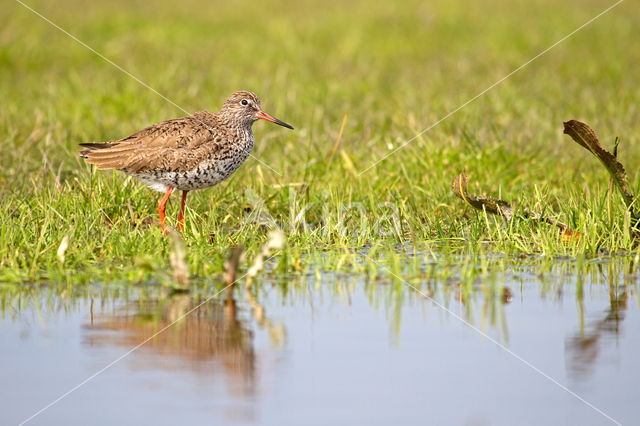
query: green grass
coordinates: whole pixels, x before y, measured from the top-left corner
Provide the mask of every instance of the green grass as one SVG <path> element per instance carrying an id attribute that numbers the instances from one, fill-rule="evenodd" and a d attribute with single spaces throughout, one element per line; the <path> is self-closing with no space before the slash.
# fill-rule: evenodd
<path id="1" fill-rule="evenodd" d="M 297 127 L 293 132 L 265 123 L 255 123 L 256 156 L 276 171 L 250 159 L 228 182 L 190 196 L 185 236 L 191 273 L 204 279 L 219 275 L 229 246 L 242 244 L 253 254 L 265 240 L 267 228 L 281 227 L 288 237 L 287 247 L 278 257 L 278 273 L 318 269 L 379 271 L 380 267 L 357 256 L 363 250 L 394 268 L 405 260 L 402 249 L 417 248 L 447 256 L 466 255 L 480 259 L 489 253 L 582 257 L 608 253 L 636 253 L 627 230 L 624 207 L 617 193 L 610 191 L 608 175 L 596 160 L 562 133 L 562 122 L 576 117 L 595 128 L 607 148 L 620 136 L 620 160 L 626 165 L 634 193 L 640 193 L 640 119 L 638 115 L 640 52 L 635 30 L 640 24 L 640 13 L 632 2 L 625 2 L 364 174 L 363 170 L 609 6 L 604 1 L 520 1 L 490 0 L 482 3 L 405 1 L 379 5 L 368 2 L 252 2 L 203 3 L 187 0 L 177 5 L 171 2 L 111 2 L 99 3 L 32 1 L 27 4 L 188 111 L 217 110 L 228 93 L 246 88 L 260 94 L 265 110 Z M 0 13 L 0 143 L 0 282 L 138 282 L 156 279 L 167 269 L 168 241 L 154 225 L 158 195 L 119 173 L 97 172 L 77 158 L 78 143 L 116 139 L 158 121 L 185 113 L 18 4 L 10 2 Z M 499 196 L 568 223 L 584 236 L 566 244 L 554 228 L 521 218 L 508 223 L 472 210 L 450 193 L 450 182 L 464 167 L 471 178 L 469 193 Z M 65 235 L 71 240 L 62 263 L 56 252 Z M 172 221 L 176 214 L 177 196 L 168 207 Z M 336 144 L 345 115 L 344 133 Z"/>

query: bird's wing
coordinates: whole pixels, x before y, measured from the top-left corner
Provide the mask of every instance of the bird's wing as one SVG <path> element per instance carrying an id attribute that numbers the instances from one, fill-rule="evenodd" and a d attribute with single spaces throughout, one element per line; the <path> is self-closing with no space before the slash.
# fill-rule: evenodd
<path id="1" fill-rule="evenodd" d="M 144 129 L 120 140 L 101 144 L 81 144 L 87 148 L 80 153 L 87 161 L 101 169 L 126 169 L 126 171 L 135 173 L 147 170 L 159 170 L 181 171 L 191 169 L 201 160 L 203 155 L 215 148 L 215 144 L 222 142 L 222 137 L 214 128 L 215 124 L 200 113 L 191 116 L 165 121 Z"/>

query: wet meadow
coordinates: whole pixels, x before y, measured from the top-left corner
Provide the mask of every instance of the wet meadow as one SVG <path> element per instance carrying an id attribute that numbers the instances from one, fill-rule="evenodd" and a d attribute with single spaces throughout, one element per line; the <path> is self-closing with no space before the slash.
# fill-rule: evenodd
<path id="1" fill-rule="evenodd" d="M 310 2 L 183 2 L 19 0 L 0 7 L 0 342 L 1 424 L 355 424 L 511 425 L 516 424 L 633 424 L 639 369 L 634 361 L 640 347 L 639 272 L 640 117 L 638 113 L 640 58 L 640 11 L 632 1 L 486 1 Z M 294 132 L 263 122 L 254 123 L 254 154 L 230 179 L 215 187 L 190 193 L 185 232 L 177 232 L 178 195 L 168 202 L 169 236 L 160 232 L 156 208 L 160 195 L 121 173 L 96 170 L 78 157 L 79 143 L 116 140 L 157 122 L 203 110 L 216 111 L 231 92 L 242 89 L 257 92 L 266 111 L 295 126 Z"/>

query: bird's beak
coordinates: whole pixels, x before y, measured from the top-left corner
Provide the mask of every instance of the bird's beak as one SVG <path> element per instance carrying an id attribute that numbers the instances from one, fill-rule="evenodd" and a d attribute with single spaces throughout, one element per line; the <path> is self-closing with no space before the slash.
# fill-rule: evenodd
<path id="1" fill-rule="evenodd" d="M 273 117 L 261 110 L 259 110 L 254 114 L 257 118 L 266 120 L 282 126 L 293 130 L 294 128 L 290 125 L 278 119 Z"/>

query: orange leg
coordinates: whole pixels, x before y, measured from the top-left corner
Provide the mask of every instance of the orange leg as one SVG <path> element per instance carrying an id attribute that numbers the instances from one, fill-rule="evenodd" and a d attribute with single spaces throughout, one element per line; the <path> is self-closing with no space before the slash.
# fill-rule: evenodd
<path id="1" fill-rule="evenodd" d="M 181 205 L 178 217 L 178 225 L 180 230 L 184 232 L 184 214 L 186 205 L 186 201 L 187 195 L 189 191 L 187 190 L 183 190 L 182 192 Z"/>
<path id="2" fill-rule="evenodd" d="M 165 222 L 166 214 L 165 216 L 166 205 L 169 199 L 175 188 L 169 187 L 163 197 L 160 201 L 158 205 L 158 210 L 160 222 L 162 229 L 164 234 L 167 235 L 168 233 L 166 229 L 166 220 Z"/>

